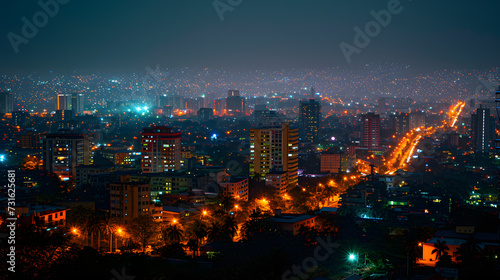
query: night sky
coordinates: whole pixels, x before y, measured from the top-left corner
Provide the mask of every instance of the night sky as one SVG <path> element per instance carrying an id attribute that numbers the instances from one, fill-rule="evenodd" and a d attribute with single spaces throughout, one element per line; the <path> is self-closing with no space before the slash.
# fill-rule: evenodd
<path id="1" fill-rule="evenodd" d="M 338 45 L 344 41 L 352 45 L 355 33 L 353 28 L 357 26 L 363 29 L 368 22 L 374 20 L 369 11 L 387 9 L 387 0 L 244 0 L 230 12 L 225 12 L 221 21 L 211 0 L 73 0 L 64 5 L 59 5 L 59 12 L 47 22 L 28 43 L 19 45 L 19 52 L 15 54 L 7 35 L 10 31 L 21 36 L 22 17 L 27 17 L 31 21 L 35 12 L 42 10 L 36 1 L 2 0 L 0 4 L 0 29 L 2 36 L 0 42 L 0 69 L 4 71 L 13 70 L 63 70 L 84 69 L 92 71 L 117 69 L 138 70 L 143 71 L 146 66 L 160 64 L 167 67 L 195 66 L 222 67 L 238 69 L 255 69 L 297 67 L 353 67 L 372 62 L 404 62 L 417 68 L 430 69 L 449 67 L 465 68 L 498 66 L 500 59 L 500 0 L 467 1 L 463 0 L 401 0 L 402 12 L 393 16 L 389 25 L 381 30 L 359 54 L 352 55 L 352 63 L 348 64 Z M 225 4 L 229 0 L 219 0 Z"/>

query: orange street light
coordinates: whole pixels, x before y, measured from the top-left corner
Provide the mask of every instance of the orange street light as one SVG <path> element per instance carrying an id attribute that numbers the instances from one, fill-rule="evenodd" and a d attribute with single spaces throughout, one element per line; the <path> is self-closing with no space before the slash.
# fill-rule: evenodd
<path id="1" fill-rule="evenodd" d="M 176 219 L 173 219 L 172 223 L 175 223 L 173 224 L 177 223 L 177 220 Z"/>
<path id="2" fill-rule="evenodd" d="M 305 192 L 306 190 L 306 188 L 302 188 L 302 191 Z"/>
<path id="3" fill-rule="evenodd" d="M 207 215 L 207 211 L 205 209 L 203 212 L 204 217 L 205 216 Z"/>
<path id="4" fill-rule="evenodd" d="M 238 209 L 240 207 L 237 205 L 235 205 L 235 208 Z"/>
<path id="5" fill-rule="evenodd" d="M 71 228 L 73 229 L 71 230 L 73 234 L 78 234 L 78 229 L 74 227 L 75 228 Z"/>

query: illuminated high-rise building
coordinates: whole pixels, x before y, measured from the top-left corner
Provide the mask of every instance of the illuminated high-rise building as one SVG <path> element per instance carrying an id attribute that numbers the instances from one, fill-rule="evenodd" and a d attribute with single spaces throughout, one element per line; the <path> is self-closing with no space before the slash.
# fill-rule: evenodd
<path id="1" fill-rule="evenodd" d="M 199 121 L 204 122 L 208 121 L 213 119 L 214 114 L 213 113 L 213 109 L 211 108 L 200 108 L 197 113 L 198 119 Z"/>
<path id="2" fill-rule="evenodd" d="M 239 97 L 240 95 L 239 90 L 228 90 L 228 97 Z"/>
<path id="3" fill-rule="evenodd" d="M 378 114 L 383 114 L 387 112 L 387 99 L 384 97 L 377 99 Z"/>
<path id="4" fill-rule="evenodd" d="M 76 134 L 69 130 L 61 130 L 57 133 L 51 134 L 45 134 L 42 139 L 43 147 L 42 157 L 44 169 L 49 172 L 57 174 L 61 180 L 68 180 L 76 177 L 76 167 L 79 165 L 88 165 L 90 162 L 90 156 L 89 141 L 87 135 L 83 134 Z"/>
<path id="5" fill-rule="evenodd" d="M 281 176 L 287 179 L 286 184 L 288 188 L 295 187 L 298 183 L 298 176 L 297 172 L 298 166 L 298 129 L 290 127 L 289 123 L 279 123 L 266 127 L 250 129 L 250 157 L 249 172 L 251 178 L 257 178 L 261 181 L 266 180 L 268 174 L 286 173 L 286 176 Z"/>
<path id="6" fill-rule="evenodd" d="M 380 116 L 373 113 L 370 113 L 362 115 L 363 126 L 362 145 L 365 148 L 372 149 L 376 149 L 380 148 Z"/>
<path id="7" fill-rule="evenodd" d="M 471 134 L 472 144 L 475 151 L 479 153 L 488 153 L 494 144 L 495 136 L 495 118 L 490 113 L 490 109 L 484 108 L 482 106 L 476 110 L 476 112 L 471 115 Z"/>
<path id="8" fill-rule="evenodd" d="M 399 113 L 395 114 L 391 114 L 389 118 L 390 118 L 391 128 L 395 130 L 396 135 L 400 136 L 404 135 L 410 131 L 410 115 L 407 113 Z M 414 123 L 417 124 L 417 122 Z"/>
<path id="9" fill-rule="evenodd" d="M 162 94 L 157 96 L 156 97 L 156 103 L 157 107 L 162 108 L 166 106 L 170 106 L 175 110 L 182 110 L 186 109 L 184 99 L 183 97 L 177 94 Z"/>
<path id="10" fill-rule="evenodd" d="M 226 114 L 229 116 L 242 116 L 246 115 L 246 102 L 245 98 L 241 97 L 239 91 L 237 90 L 228 90 L 228 95 L 226 99 Z"/>
<path id="11" fill-rule="evenodd" d="M 214 100 L 214 114 L 218 116 L 221 116 L 226 115 L 226 100 L 224 99 L 218 99 Z"/>
<path id="12" fill-rule="evenodd" d="M 188 110 L 192 110 L 192 111 L 196 112 L 201 108 L 203 108 L 205 102 L 204 98 L 200 97 L 196 98 L 184 98 L 184 108 Z"/>
<path id="13" fill-rule="evenodd" d="M 84 97 L 82 93 L 73 93 L 71 97 L 71 108 L 75 113 L 76 114 L 80 115 L 83 114 L 84 110 Z"/>
<path id="14" fill-rule="evenodd" d="M 28 127 L 30 124 L 30 114 L 26 111 L 13 111 L 12 113 L 12 117 L 14 125 L 19 127 L 24 128 Z"/>
<path id="15" fill-rule="evenodd" d="M 496 110 L 498 122 L 497 123 L 496 131 L 495 146 L 497 154 L 498 155 L 500 156 L 500 85 L 499 88 L 496 90 L 495 97 Z M 500 185 L 500 180 L 499 183 Z"/>
<path id="16" fill-rule="evenodd" d="M 11 113 L 13 110 L 13 101 L 12 94 L 9 92 L 0 92 L 0 114 L 2 114 Z"/>
<path id="17" fill-rule="evenodd" d="M 415 111 L 417 112 L 411 112 L 409 115 L 409 130 L 412 130 L 416 128 L 424 126 L 425 128 L 426 122 L 426 117 L 424 112 L 420 111 Z"/>
<path id="18" fill-rule="evenodd" d="M 310 92 L 310 98 L 313 99 L 316 97 L 316 92 L 314 88 L 315 87 L 311 87 Z"/>
<path id="19" fill-rule="evenodd" d="M 495 134 L 495 146 L 496 156 L 500 158 L 500 86 L 499 86 L 495 93 L 495 103 L 496 107 L 497 119 L 498 120 L 496 129 Z M 497 210 L 500 206 L 500 180 L 497 180 Z M 499 174 L 500 176 L 500 172 L 498 172 Z"/>
<path id="20" fill-rule="evenodd" d="M 79 114 L 83 114 L 84 108 L 84 101 L 83 94 L 81 93 L 61 93 L 57 94 L 57 99 L 56 110 L 72 110 L 74 115 Z"/>
<path id="21" fill-rule="evenodd" d="M 171 128 L 164 126 L 153 126 L 148 128 L 144 128 L 141 134 L 141 143 L 142 173 L 159 173 L 180 170 L 181 166 L 181 132 L 172 132 Z"/>
<path id="22" fill-rule="evenodd" d="M 320 123 L 321 113 L 321 106 L 320 102 L 313 99 L 310 99 L 306 101 L 300 101 L 300 113 L 299 117 L 300 127 L 300 137 L 301 141 L 308 142 L 316 142 L 318 139 L 318 135 Z"/>
<path id="23" fill-rule="evenodd" d="M 128 224 L 140 216 L 151 215 L 153 206 L 151 201 L 150 188 L 149 184 L 137 182 L 130 182 L 130 176 L 120 176 L 120 183 L 112 183 L 108 184 L 110 195 L 110 213 L 111 217 L 117 219 L 124 224 Z"/>
<path id="24" fill-rule="evenodd" d="M 71 110 L 71 94 L 58 93 L 57 95 L 57 99 L 56 110 Z"/>

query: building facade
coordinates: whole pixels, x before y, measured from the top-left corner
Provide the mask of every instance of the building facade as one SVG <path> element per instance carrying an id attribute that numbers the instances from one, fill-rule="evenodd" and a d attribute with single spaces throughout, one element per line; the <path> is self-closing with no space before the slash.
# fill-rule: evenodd
<path id="1" fill-rule="evenodd" d="M 369 149 L 380 149 L 380 116 L 373 113 L 369 113 L 362 116 L 363 125 L 362 142 L 362 146 Z"/>
<path id="2" fill-rule="evenodd" d="M 298 128 L 290 128 L 289 123 L 273 124 L 268 127 L 256 128 L 250 130 L 250 158 L 249 171 L 251 179 L 255 177 L 262 182 L 266 179 L 266 174 L 274 172 L 288 172 L 288 187 L 295 187 L 298 183 L 297 171 L 298 167 Z"/>
<path id="3" fill-rule="evenodd" d="M 61 180 L 65 181 L 76 177 L 76 167 L 79 165 L 88 165 L 90 162 L 90 156 L 89 141 L 87 135 L 83 134 L 75 134 L 70 131 L 60 131 L 59 133 L 51 134 L 45 134 L 42 141 L 43 150 L 42 157 L 44 169 L 49 172 L 57 174 Z"/>
<path id="4" fill-rule="evenodd" d="M 226 114 L 229 116 L 245 116 L 246 114 L 246 102 L 245 98 L 241 97 L 239 91 L 237 90 L 228 90 L 228 95 L 225 101 L 226 105 Z"/>
<path id="5" fill-rule="evenodd" d="M 476 111 L 476 112 L 471 115 L 471 137 L 474 150 L 479 153 L 488 153 L 494 144 L 495 136 L 495 117 L 491 116 L 490 109 L 480 107 Z"/>
<path id="6" fill-rule="evenodd" d="M 154 127 L 144 128 L 141 134 L 141 157 L 142 161 L 141 164 L 143 173 L 157 173 L 180 170 L 181 166 L 180 162 L 181 158 L 181 132 L 172 132 L 171 128 L 164 126 L 152 126 Z"/>
<path id="7" fill-rule="evenodd" d="M 61 93 L 57 94 L 57 99 L 56 110 L 73 110 L 74 115 L 75 114 L 83 114 L 84 110 L 84 97 L 82 93 Z"/>
<path id="8" fill-rule="evenodd" d="M 320 123 L 321 113 L 321 106 L 320 102 L 313 99 L 308 99 L 310 100 L 300 102 L 299 122 L 301 127 L 300 136 L 301 141 L 314 143 L 318 140 L 318 135 Z"/>
<path id="9" fill-rule="evenodd" d="M 108 184 L 110 192 L 110 214 L 112 218 L 117 218 L 125 224 L 129 224 L 135 219 L 143 215 L 151 215 L 153 206 L 151 203 L 149 184 L 145 184 L 136 182 L 130 182 L 128 176 L 122 176 L 120 179 L 121 183 L 112 183 Z"/>
<path id="10" fill-rule="evenodd" d="M 13 110 L 13 98 L 11 93 L 9 92 L 0 92 L 0 114 L 2 114 L 11 113 Z"/>
<path id="11" fill-rule="evenodd" d="M 249 186 L 249 182 L 248 178 L 231 178 L 231 179 L 220 182 L 220 186 L 219 193 L 224 197 L 231 197 L 238 200 L 248 201 Z"/>

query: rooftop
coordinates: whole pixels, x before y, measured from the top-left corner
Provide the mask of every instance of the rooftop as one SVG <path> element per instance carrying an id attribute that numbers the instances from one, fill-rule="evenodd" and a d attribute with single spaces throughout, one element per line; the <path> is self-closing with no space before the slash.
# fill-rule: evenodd
<path id="1" fill-rule="evenodd" d="M 304 221 L 315 217 L 317 217 L 312 215 L 292 214 L 281 214 L 281 215 L 270 218 L 273 221 L 279 223 L 296 223 Z"/>

